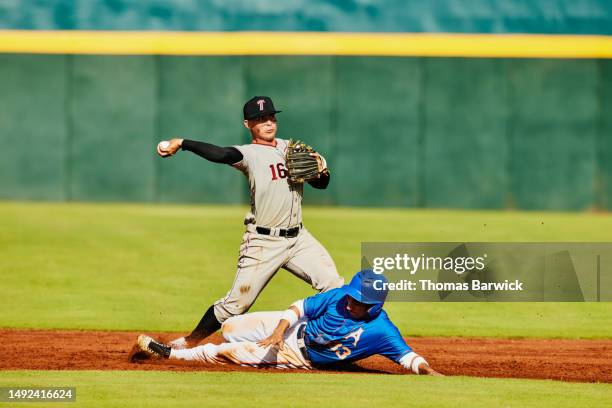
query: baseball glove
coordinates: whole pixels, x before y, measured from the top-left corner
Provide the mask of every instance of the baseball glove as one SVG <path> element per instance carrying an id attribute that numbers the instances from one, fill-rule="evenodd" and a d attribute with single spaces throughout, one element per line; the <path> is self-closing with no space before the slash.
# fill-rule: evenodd
<path id="1" fill-rule="evenodd" d="M 296 184 L 299 183 L 303 183 L 320 177 L 319 164 L 313 148 L 298 140 L 296 141 L 290 139 L 287 149 L 285 158 L 289 182 Z"/>

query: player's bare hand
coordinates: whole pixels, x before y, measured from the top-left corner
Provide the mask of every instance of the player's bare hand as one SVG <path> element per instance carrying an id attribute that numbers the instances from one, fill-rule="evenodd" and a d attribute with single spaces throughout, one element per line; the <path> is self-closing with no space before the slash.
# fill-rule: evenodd
<path id="1" fill-rule="evenodd" d="M 282 333 L 278 333 L 276 330 L 274 333 L 265 339 L 260 341 L 257 343 L 260 347 L 265 348 L 271 346 L 281 349 L 284 347 L 284 337 Z"/>
<path id="2" fill-rule="evenodd" d="M 183 139 L 174 138 L 168 141 L 164 141 L 160 142 L 157 146 L 157 153 L 162 157 L 168 157 L 173 155 L 179 150 L 182 145 Z"/>

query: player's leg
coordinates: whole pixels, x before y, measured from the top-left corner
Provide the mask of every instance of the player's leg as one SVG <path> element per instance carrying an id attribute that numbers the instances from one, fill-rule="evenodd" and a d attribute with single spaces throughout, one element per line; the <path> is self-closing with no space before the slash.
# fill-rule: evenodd
<path id="1" fill-rule="evenodd" d="M 311 284 L 313 288 L 319 291 L 327 291 L 344 285 L 344 279 L 338 273 L 334 262 L 330 255 L 320 242 L 315 239 L 306 229 L 303 229 L 295 240 L 297 240 L 291 251 L 289 260 L 283 267 L 300 278 Z"/>
<path id="2" fill-rule="evenodd" d="M 239 342 L 235 343 L 224 343 L 217 345 L 209 343 L 189 349 L 178 350 L 172 349 L 169 358 L 190 361 L 200 361 L 205 363 L 220 364 L 232 363 L 240 365 L 259 366 L 275 366 L 279 368 L 302 368 L 307 369 L 311 367 L 299 351 L 286 346 L 281 349 L 270 346 L 263 348 L 252 342 Z"/>
<path id="3" fill-rule="evenodd" d="M 224 321 L 231 317 L 245 313 L 251 306 L 270 280 L 286 260 L 287 256 L 286 248 L 287 244 L 286 240 L 282 239 L 264 236 L 247 231 L 243 236 L 235 279 L 227 295 L 210 306 L 196 327 L 188 336 L 174 340 L 169 344 L 175 348 L 183 348 L 195 345 L 219 329 Z"/>
<path id="4" fill-rule="evenodd" d="M 230 363 L 255 366 L 273 365 L 279 368 L 302 368 L 307 369 L 311 367 L 310 362 L 302 353 L 298 340 L 299 328 L 307 323 L 303 318 L 285 333 L 285 341 L 282 348 L 270 346 L 266 347 L 259 347 L 258 341 L 263 340 L 271 334 L 281 317 L 283 312 L 262 312 L 241 316 L 232 317 L 224 322 L 224 337 L 228 342 L 217 345 L 210 343 L 190 348 L 181 349 L 172 347 L 157 341 L 146 335 L 140 335 L 137 343 L 140 350 L 150 356 L 191 361 L 199 361 L 207 363 L 220 364 Z"/>
<path id="5" fill-rule="evenodd" d="M 226 296 L 214 303 L 214 312 L 217 320 L 221 323 L 233 316 L 240 315 L 247 312 L 270 280 L 286 261 L 288 256 L 287 251 L 288 242 L 281 238 L 270 237 L 254 233 L 248 233 L 247 239 L 238 261 L 236 277 Z"/>
<path id="6" fill-rule="evenodd" d="M 264 339 L 271 335 L 278 324 L 284 312 L 280 311 L 272 312 L 257 312 L 234 316 L 223 322 L 221 330 L 225 340 L 229 342 L 256 342 Z"/>
<path id="7" fill-rule="evenodd" d="M 300 323 L 289 329 L 285 335 L 285 344 L 281 349 L 271 346 L 261 347 L 256 343 L 271 334 L 283 312 L 262 312 L 233 317 L 225 321 L 223 326 L 224 336 L 228 342 L 217 345 L 207 344 L 188 349 L 180 350 L 171 349 L 168 354 L 169 358 L 218 364 L 232 363 L 237 364 L 255 366 L 273 365 L 279 368 L 303 368 L 307 369 L 311 367 L 309 361 L 305 359 L 298 346 L 297 335 Z M 234 341 L 237 339 L 250 339 L 248 340 Z"/>

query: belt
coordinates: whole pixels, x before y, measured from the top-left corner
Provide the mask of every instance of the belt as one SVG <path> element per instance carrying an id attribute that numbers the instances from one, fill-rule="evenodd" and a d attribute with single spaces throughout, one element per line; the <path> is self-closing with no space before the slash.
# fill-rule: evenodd
<path id="1" fill-rule="evenodd" d="M 297 344 L 300 351 L 304 359 L 308 362 L 310 362 L 309 354 L 304 340 L 305 334 L 306 323 L 302 323 L 302 325 L 298 328 L 297 335 Z"/>
<path id="2" fill-rule="evenodd" d="M 269 235 L 283 237 L 292 238 L 297 237 L 301 228 L 302 228 L 301 222 L 300 225 L 287 229 L 272 228 L 264 227 L 257 226 L 256 229 L 257 233 L 264 235 Z"/>

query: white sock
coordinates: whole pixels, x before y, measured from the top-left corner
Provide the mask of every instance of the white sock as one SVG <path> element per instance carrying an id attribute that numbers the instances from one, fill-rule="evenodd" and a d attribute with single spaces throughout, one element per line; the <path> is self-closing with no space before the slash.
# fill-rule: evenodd
<path id="1" fill-rule="evenodd" d="M 217 351 L 217 346 L 213 344 L 209 343 L 189 349 L 172 349 L 169 358 L 171 359 L 175 359 L 191 361 L 199 361 L 212 363 L 216 363 L 220 362 L 216 359 Z"/>
<path id="2" fill-rule="evenodd" d="M 169 346 L 174 349 L 184 349 L 187 347 L 187 343 L 185 337 L 180 337 L 168 343 L 168 347 Z"/>

